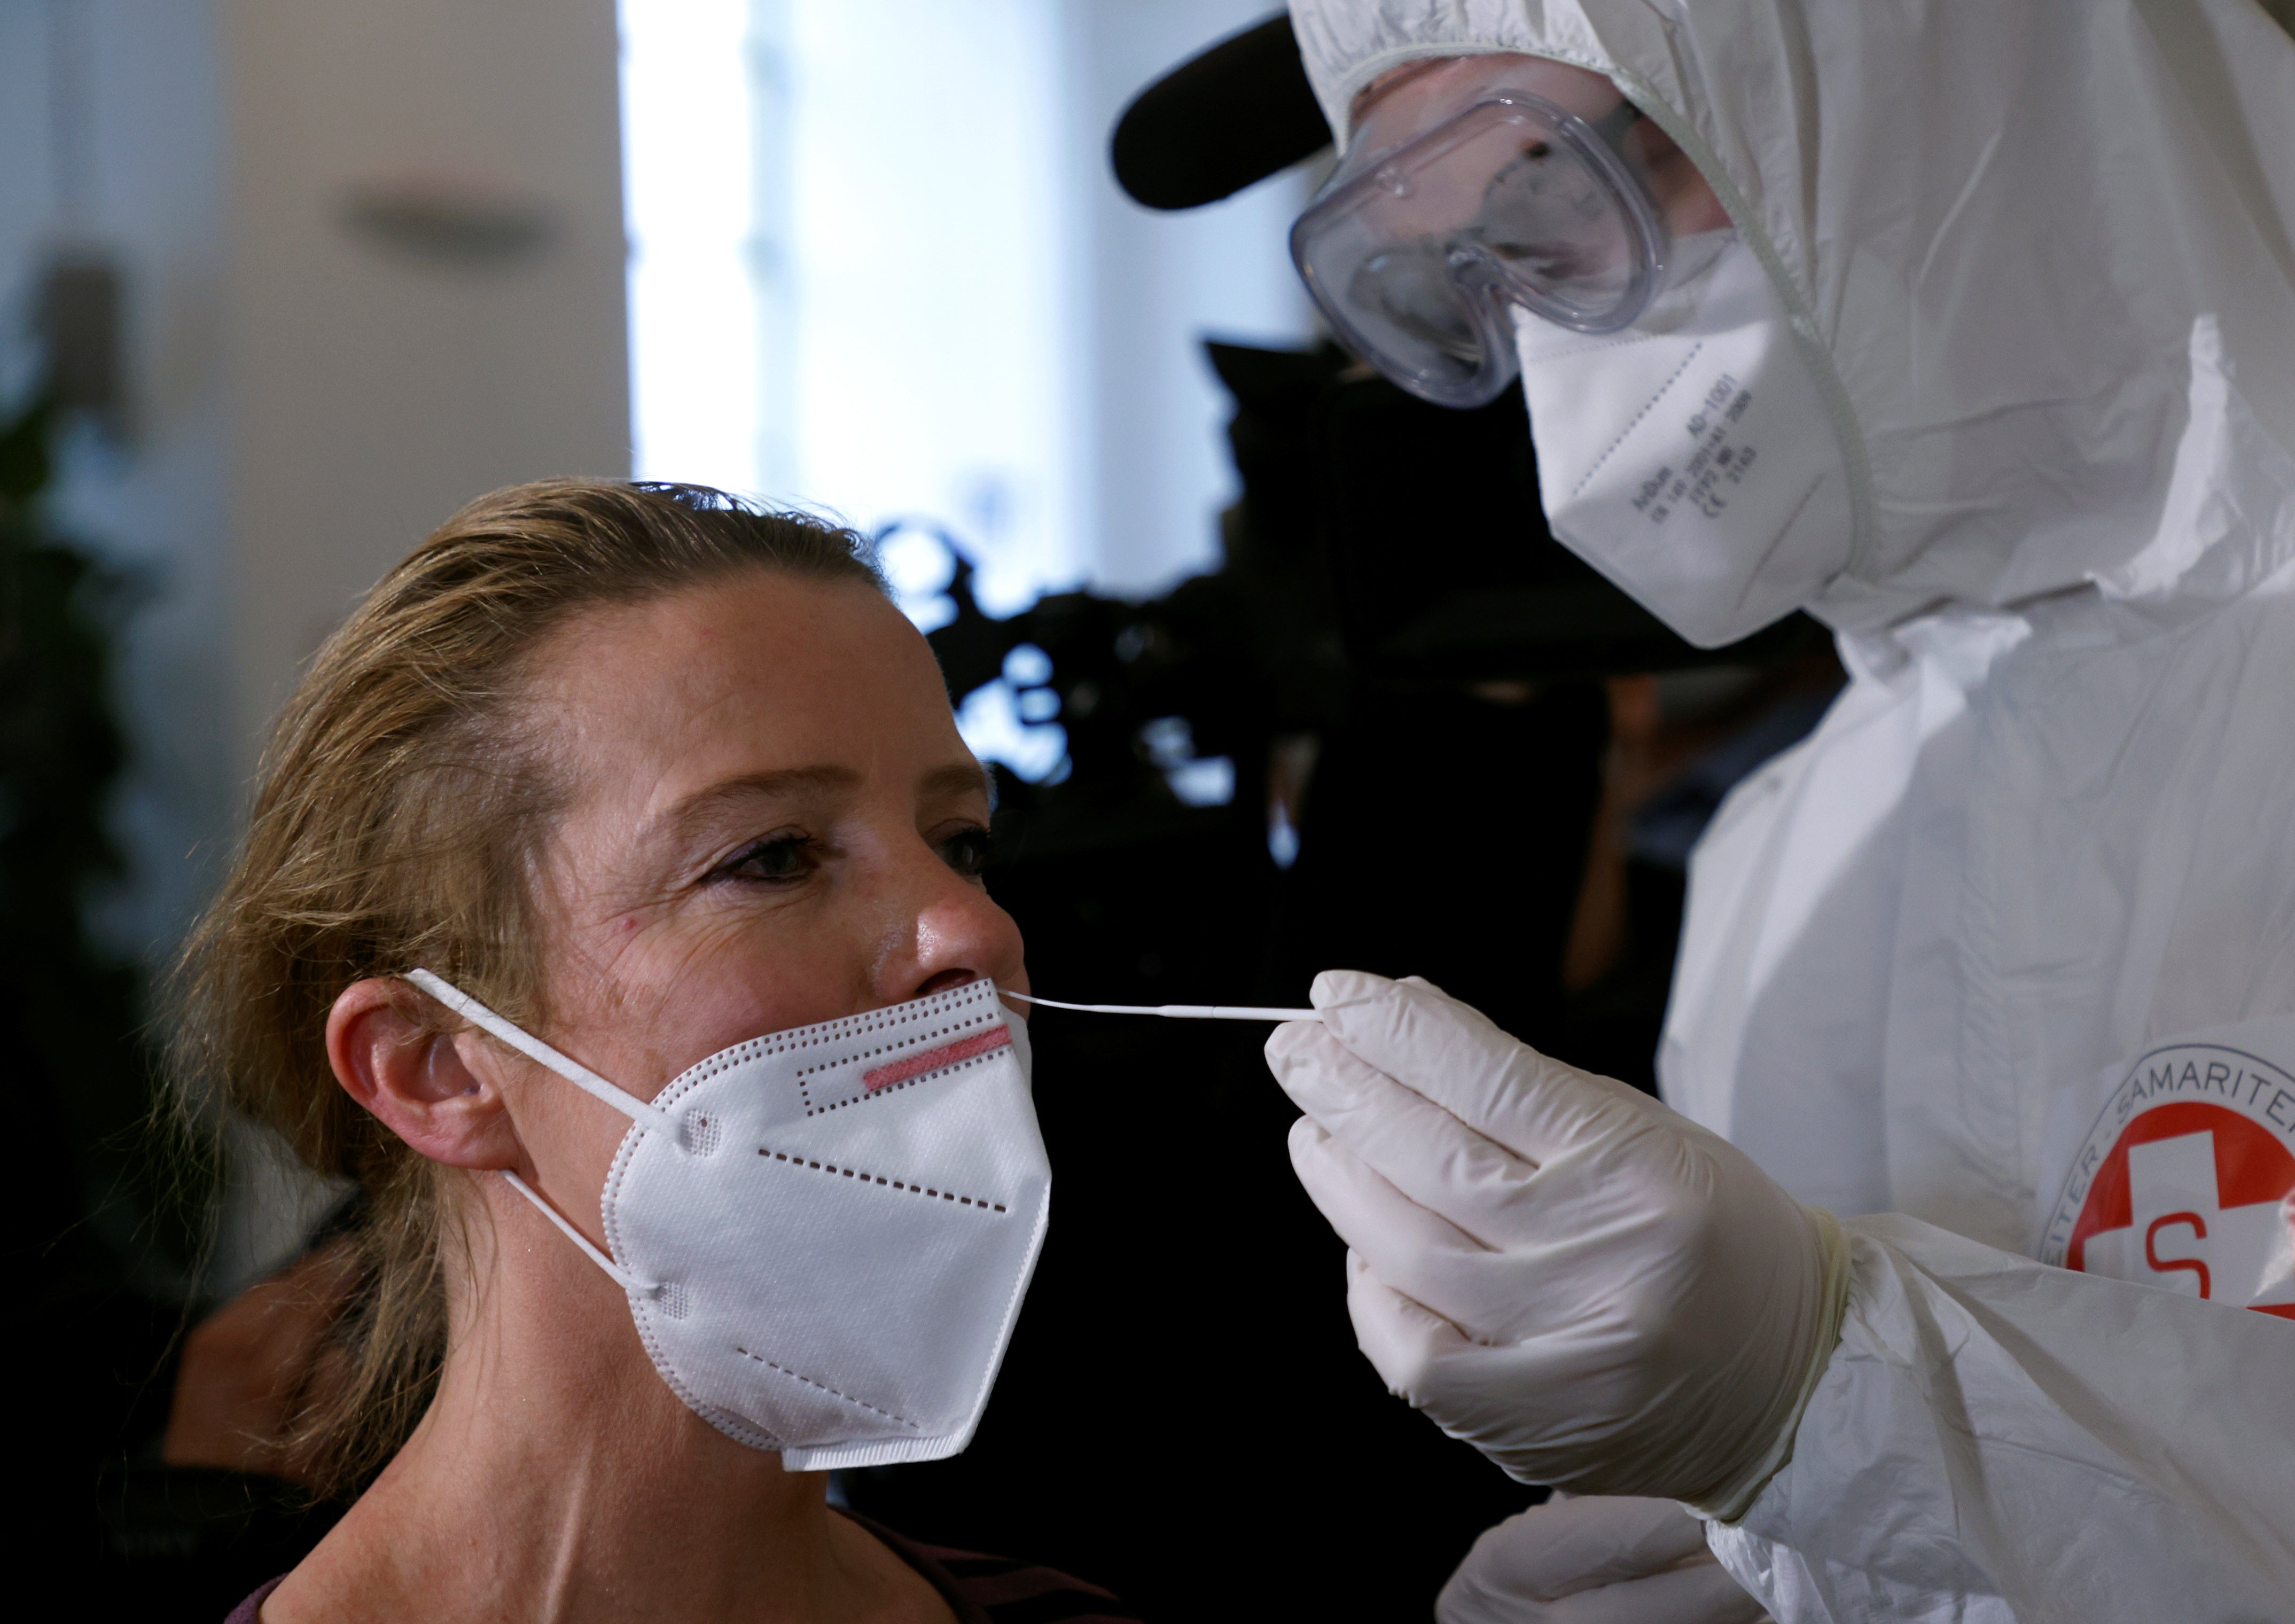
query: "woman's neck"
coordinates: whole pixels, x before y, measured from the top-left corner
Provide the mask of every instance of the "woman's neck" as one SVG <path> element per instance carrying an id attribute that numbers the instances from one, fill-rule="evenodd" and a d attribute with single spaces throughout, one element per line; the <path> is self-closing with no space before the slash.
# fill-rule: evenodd
<path id="1" fill-rule="evenodd" d="M 719 1621 L 950 1620 L 949 1610 L 927 1583 L 873 1537 L 829 1509 L 823 1474 L 784 1473 L 778 1456 L 750 1449 L 708 1427 L 666 1388 L 647 1358 L 619 1292 L 516 1196 L 475 1215 L 470 1233 L 499 1239 L 474 1249 L 468 1273 L 486 1289 L 455 1288 L 450 1349 L 435 1400 L 406 1447 L 263 1609 L 265 1624 L 367 1619 Z"/>

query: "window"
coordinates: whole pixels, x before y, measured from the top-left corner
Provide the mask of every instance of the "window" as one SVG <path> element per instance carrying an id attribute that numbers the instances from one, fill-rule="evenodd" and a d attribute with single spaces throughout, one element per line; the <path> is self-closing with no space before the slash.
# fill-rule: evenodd
<path id="1" fill-rule="evenodd" d="M 623 0 L 623 74 L 636 473 L 694 480 L 830 510 L 869 530 L 906 518 L 945 531 L 975 558 L 983 607 L 1006 614 L 1058 585 L 1146 592 L 1216 562 L 1215 515 L 1233 494 L 1222 435 L 1227 407 L 1199 351 L 1205 334 L 1278 344 L 1304 341 L 1310 320 L 1285 247 L 1300 189 L 1283 178 L 1188 216 L 1154 216 L 1121 198 L 1106 167 L 1108 129 L 1138 88 L 1202 45 L 1258 19 L 1266 0 Z"/>

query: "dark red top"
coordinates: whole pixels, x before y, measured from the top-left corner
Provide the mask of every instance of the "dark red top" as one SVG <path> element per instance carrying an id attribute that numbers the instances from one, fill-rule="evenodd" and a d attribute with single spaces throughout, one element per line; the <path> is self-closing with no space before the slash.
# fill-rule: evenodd
<path id="1" fill-rule="evenodd" d="M 1049 1568 L 1000 1557 L 918 1544 L 851 1510 L 841 1513 L 870 1532 L 935 1587 L 961 1624 L 1140 1624 L 1139 1617 L 1107 1592 Z M 257 1624 L 261 1605 L 283 1579 L 284 1574 L 263 1586 L 232 1612 L 225 1624 Z"/>

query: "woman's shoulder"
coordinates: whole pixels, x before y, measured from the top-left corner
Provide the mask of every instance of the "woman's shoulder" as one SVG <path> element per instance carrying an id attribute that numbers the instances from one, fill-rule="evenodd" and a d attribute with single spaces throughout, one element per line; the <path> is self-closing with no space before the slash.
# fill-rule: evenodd
<path id="1" fill-rule="evenodd" d="M 934 1546 L 918 1546 L 919 1550 L 948 1574 L 952 1595 L 977 1606 L 984 1620 L 1003 1624 L 1064 1622 L 1072 1624 L 1135 1624 L 1140 1616 L 1108 1591 L 1051 1568 L 1023 1561 Z"/>
<path id="2" fill-rule="evenodd" d="M 265 1583 L 235 1607 L 225 1620 L 225 1624 L 259 1624 L 260 1609 L 266 1599 L 284 1581 L 285 1574 Z"/>
<path id="3" fill-rule="evenodd" d="M 891 1548 L 940 1591 L 963 1624 L 1139 1624 L 1140 1616 L 1106 1589 L 1047 1566 L 1024 1561 L 919 1543 L 848 1510 L 843 1513 Z"/>

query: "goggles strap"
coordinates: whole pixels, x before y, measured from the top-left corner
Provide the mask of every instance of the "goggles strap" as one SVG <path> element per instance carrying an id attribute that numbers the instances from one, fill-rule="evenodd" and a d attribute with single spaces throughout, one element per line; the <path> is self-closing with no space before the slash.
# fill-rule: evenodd
<path id="1" fill-rule="evenodd" d="M 1621 151 L 1623 139 L 1633 125 L 1644 116 L 1641 109 L 1629 99 L 1621 99 L 1620 106 L 1598 120 L 1589 122 L 1589 127 L 1613 150 Z"/>

